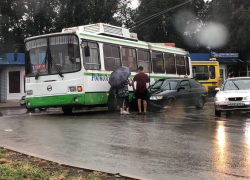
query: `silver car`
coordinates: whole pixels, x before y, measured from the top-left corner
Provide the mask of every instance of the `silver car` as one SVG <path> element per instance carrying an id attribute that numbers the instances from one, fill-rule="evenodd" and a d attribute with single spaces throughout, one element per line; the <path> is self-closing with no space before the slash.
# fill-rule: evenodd
<path id="1" fill-rule="evenodd" d="M 219 88 L 214 89 L 218 91 L 214 99 L 215 111 L 215 115 L 220 116 L 222 111 L 226 111 L 226 115 L 229 115 L 232 111 L 243 110 L 250 110 L 250 77 L 239 77 L 235 78 L 231 78 L 227 79 L 221 87 L 221 89 Z"/>

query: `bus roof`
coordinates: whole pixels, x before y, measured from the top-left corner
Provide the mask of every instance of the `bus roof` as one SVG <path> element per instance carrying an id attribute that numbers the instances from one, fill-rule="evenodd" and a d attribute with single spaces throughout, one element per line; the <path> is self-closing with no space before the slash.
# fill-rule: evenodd
<path id="1" fill-rule="evenodd" d="M 37 36 L 31 37 L 25 39 L 25 42 L 34 39 L 43 37 L 59 35 L 65 34 L 76 34 L 84 38 L 97 41 L 111 43 L 132 46 L 139 48 L 149 49 L 159 51 L 164 51 L 174 53 L 181 54 L 189 56 L 189 52 L 188 52 L 183 49 L 175 47 L 158 45 L 157 44 L 141 41 L 138 40 L 137 35 L 138 34 L 129 32 L 129 29 L 124 28 L 102 23 L 98 23 L 94 24 L 80 26 L 72 27 L 62 29 L 62 32 L 55 33 Z"/>

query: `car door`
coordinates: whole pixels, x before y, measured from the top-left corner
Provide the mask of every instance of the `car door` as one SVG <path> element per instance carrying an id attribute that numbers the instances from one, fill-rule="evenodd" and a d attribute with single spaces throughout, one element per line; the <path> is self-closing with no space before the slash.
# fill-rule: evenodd
<path id="1" fill-rule="evenodd" d="M 188 80 L 182 80 L 179 85 L 179 91 L 178 89 L 179 97 L 180 97 L 179 102 L 180 102 L 186 106 L 192 104 L 193 99 L 193 95 L 192 90 L 190 84 Z M 184 88 L 184 89 L 181 88 L 185 87 Z"/>
<path id="2" fill-rule="evenodd" d="M 192 92 L 190 92 L 190 97 L 192 97 L 192 104 L 190 105 L 197 105 L 199 99 L 203 93 L 206 93 L 206 91 L 205 87 L 195 80 L 193 79 L 189 79 L 189 80 L 191 87 Z"/>

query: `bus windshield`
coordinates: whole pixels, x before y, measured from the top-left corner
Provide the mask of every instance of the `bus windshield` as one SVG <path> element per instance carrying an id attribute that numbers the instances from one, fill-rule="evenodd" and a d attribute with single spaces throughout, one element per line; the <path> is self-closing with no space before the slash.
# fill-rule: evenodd
<path id="1" fill-rule="evenodd" d="M 29 76 L 44 75 L 48 75 L 62 73 L 66 73 L 79 71 L 81 68 L 80 61 L 79 42 L 77 37 L 73 35 L 64 35 L 62 36 L 58 36 L 42 38 L 34 40 L 27 41 L 25 45 L 26 51 L 25 55 L 26 57 L 26 64 L 25 62 L 26 70 L 26 75 Z"/>

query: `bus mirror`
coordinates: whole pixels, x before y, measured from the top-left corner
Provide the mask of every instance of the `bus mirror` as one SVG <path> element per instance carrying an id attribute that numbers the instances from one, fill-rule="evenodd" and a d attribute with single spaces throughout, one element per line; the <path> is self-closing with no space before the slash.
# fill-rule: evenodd
<path id="1" fill-rule="evenodd" d="M 90 50 L 89 46 L 85 46 L 84 49 L 84 51 L 85 57 L 89 57 L 90 55 Z"/>
<path id="2" fill-rule="evenodd" d="M 17 48 L 14 52 L 14 61 L 17 61 L 18 55 L 18 50 Z"/>
<path id="3" fill-rule="evenodd" d="M 220 91 L 220 88 L 216 87 L 218 88 L 215 88 L 216 91 Z"/>

